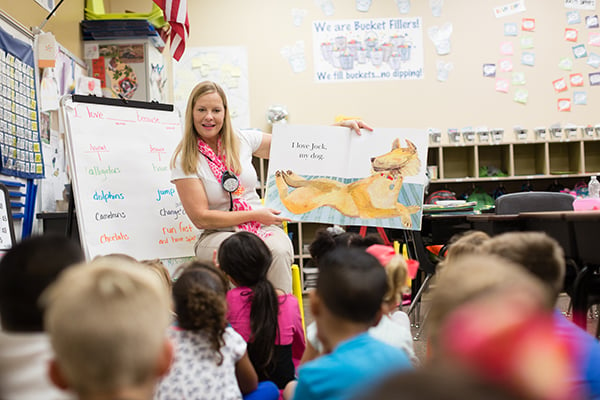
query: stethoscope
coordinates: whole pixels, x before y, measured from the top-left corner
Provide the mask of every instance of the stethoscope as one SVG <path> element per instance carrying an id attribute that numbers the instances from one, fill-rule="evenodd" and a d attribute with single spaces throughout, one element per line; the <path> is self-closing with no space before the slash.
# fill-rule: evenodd
<path id="1" fill-rule="evenodd" d="M 235 174 L 228 170 L 226 170 L 222 175 L 221 181 L 221 185 L 224 190 L 229 193 L 230 203 L 230 207 L 229 211 L 233 211 L 233 198 L 232 193 L 238 189 L 240 185 L 239 180 Z M 207 160 L 216 165 L 217 165 L 210 157 L 205 154 L 201 152 L 207 159 Z"/>

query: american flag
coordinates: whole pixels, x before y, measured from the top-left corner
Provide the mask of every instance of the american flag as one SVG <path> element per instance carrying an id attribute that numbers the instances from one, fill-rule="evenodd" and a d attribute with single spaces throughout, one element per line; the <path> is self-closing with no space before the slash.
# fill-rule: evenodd
<path id="1" fill-rule="evenodd" d="M 189 22 L 187 8 L 187 0 L 153 0 L 163 11 L 165 19 L 170 24 L 171 28 L 169 35 L 170 37 L 170 49 L 172 57 L 176 60 L 179 61 L 185 50 L 185 43 L 189 35 Z"/>

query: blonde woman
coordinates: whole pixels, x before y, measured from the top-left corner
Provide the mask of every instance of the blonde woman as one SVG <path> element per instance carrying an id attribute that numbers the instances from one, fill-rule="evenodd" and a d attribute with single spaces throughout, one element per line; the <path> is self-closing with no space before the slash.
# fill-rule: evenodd
<path id="1" fill-rule="evenodd" d="M 287 219 L 280 216 L 280 211 L 263 207 L 256 191 L 257 174 L 252 162 L 252 157 L 269 158 L 272 136 L 257 130 L 235 130 L 232 125 L 226 96 L 222 88 L 214 82 L 205 81 L 198 84 L 191 92 L 186 109 L 183 138 L 175 150 L 171 164 L 171 180 L 175 185 L 184 209 L 194 225 L 203 231 L 195 246 L 195 254 L 200 261 L 211 263 L 221 242 L 238 230 L 250 231 L 261 237 L 272 252 L 273 258 L 267 277 L 275 287 L 287 293 L 292 292 L 291 266 L 293 259 L 293 248 L 290 240 L 280 226 Z M 361 121 L 350 120 L 337 123 L 360 133 L 360 128 L 372 129 Z"/>

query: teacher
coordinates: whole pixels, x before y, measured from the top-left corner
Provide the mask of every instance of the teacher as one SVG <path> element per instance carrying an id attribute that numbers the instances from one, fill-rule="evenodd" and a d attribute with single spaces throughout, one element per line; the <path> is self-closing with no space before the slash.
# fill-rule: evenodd
<path id="1" fill-rule="evenodd" d="M 184 209 L 193 224 L 203 231 L 194 247 L 196 256 L 200 261 L 211 263 L 221 242 L 238 230 L 247 230 L 260 236 L 272 252 L 272 263 L 266 277 L 275 287 L 287 293 L 292 293 L 291 265 L 293 261 L 293 247 L 289 238 L 280 226 L 287 218 L 280 217 L 278 210 L 264 207 L 256 190 L 257 174 L 252 162 L 252 157 L 269 158 L 271 143 L 271 135 L 257 130 L 235 130 L 232 126 L 225 92 L 218 84 L 205 80 L 194 87 L 188 100 L 185 117 L 183 137 L 176 148 L 171 161 L 171 181 L 175 186 Z M 360 128 L 373 130 L 360 120 L 347 120 L 336 124 L 350 128 L 360 135 Z"/>

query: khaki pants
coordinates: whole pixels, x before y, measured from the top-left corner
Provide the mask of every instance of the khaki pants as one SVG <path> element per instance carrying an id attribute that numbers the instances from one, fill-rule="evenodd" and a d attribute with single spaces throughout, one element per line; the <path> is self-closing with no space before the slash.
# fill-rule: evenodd
<path id="1" fill-rule="evenodd" d="M 292 293 L 292 284 L 291 265 L 293 261 L 293 246 L 288 236 L 279 226 L 263 226 L 262 229 L 271 233 L 271 235 L 265 239 L 265 243 L 272 253 L 273 260 L 271 265 L 267 274 L 267 279 L 272 283 L 274 287 L 282 290 L 286 293 Z M 232 231 L 205 231 L 196 243 L 194 248 L 196 256 L 199 261 L 213 265 L 213 260 L 215 252 L 223 241 L 236 232 Z"/>

